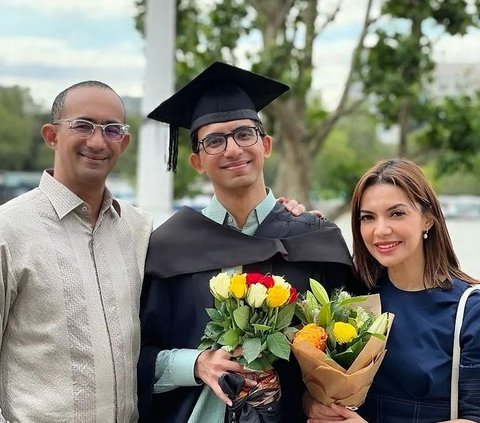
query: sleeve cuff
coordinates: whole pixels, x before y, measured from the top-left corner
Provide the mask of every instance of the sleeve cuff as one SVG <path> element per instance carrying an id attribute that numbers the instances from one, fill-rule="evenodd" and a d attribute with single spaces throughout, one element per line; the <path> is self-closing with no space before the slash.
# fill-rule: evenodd
<path id="1" fill-rule="evenodd" d="M 180 349 L 175 352 L 172 362 L 172 379 L 173 385 L 180 386 L 196 386 L 200 384 L 196 379 L 194 373 L 194 367 L 197 359 L 199 355 L 202 351 L 194 349 Z"/>

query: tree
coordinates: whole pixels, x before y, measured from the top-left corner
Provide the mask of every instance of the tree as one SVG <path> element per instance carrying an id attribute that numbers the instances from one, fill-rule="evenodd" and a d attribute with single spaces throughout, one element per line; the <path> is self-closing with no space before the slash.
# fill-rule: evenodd
<path id="1" fill-rule="evenodd" d="M 192 0 L 177 0 L 176 70 L 177 86 L 183 85 L 202 69 L 216 59 L 238 65 L 241 58 L 247 58 L 253 71 L 278 79 L 290 85 L 291 90 L 265 110 L 264 115 L 267 128 L 273 133 L 282 158 L 279 162 L 274 190 L 308 204 L 313 175 L 314 159 L 338 120 L 357 106 L 361 100 L 353 103 L 349 102 L 350 89 L 354 80 L 354 67 L 370 22 L 370 12 L 372 0 L 368 1 L 363 26 L 352 60 L 351 68 L 345 83 L 342 96 L 335 110 L 327 114 L 318 103 L 311 103 L 308 98 L 312 86 L 313 56 L 314 43 L 329 23 L 333 22 L 339 10 L 340 1 L 333 11 L 325 13 L 318 9 L 318 0 L 216 0 L 211 8 L 206 8 L 204 2 Z M 145 0 L 138 0 L 137 28 L 142 31 Z M 252 40 L 258 40 L 254 49 Z M 248 51 L 243 53 L 248 42 Z M 314 116 L 321 119 L 306 118 Z"/>
<path id="2" fill-rule="evenodd" d="M 0 87 L 0 169 L 7 170 L 25 170 L 27 162 L 31 159 L 31 154 L 35 120 L 33 116 L 37 108 L 30 95 L 28 89 L 17 86 L 11 87 Z"/>
<path id="3" fill-rule="evenodd" d="M 431 107 L 428 122 L 419 135 L 418 140 L 421 147 L 428 151 L 434 151 L 433 157 L 437 160 L 437 174 L 441 175 L 446 173 L 465 172 L 477 172 L 480 167 L 480 91 L 472 95 L 463 95 L 456 97 L 447 97 Z"/>
<path id="4" fill-rule="evenodd" d="M 399 127 L 399 143 L 398 156 L 408 155 L 407 145 L 408 133 L 424 124 L 429 114 L 430 99 L 427 94 L 427 88 L 432 79 L 435 66 L 432 57 L 434 43 L 441 37 L 437 34 L 464 35 L 468 28 L 479 24 L 478 11 L 480 2 L 477 1 L 475 6 L 468 0 L 406 0 L 402 1 L 386 0 L 382 8 L 382 15 L 374 32 L 376 39 L 374 45 L 367 49 L 360 67 L 360 73 L 365 92 L 371 95 L 380 118 L 386 127 L 397 123 Z"/>

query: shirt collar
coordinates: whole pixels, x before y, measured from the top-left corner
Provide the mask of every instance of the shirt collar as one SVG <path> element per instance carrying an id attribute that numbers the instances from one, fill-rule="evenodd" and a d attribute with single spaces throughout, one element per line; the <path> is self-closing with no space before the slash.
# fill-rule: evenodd
<path id="1" fill-rule="evenodd" d="M 39 188 L 47 197 L 51 203 L 60 219 L 63 219 L 68 214 L 79 207 L 86 204 L 83 200 L 71 191 L 64 185 L 53 177 L 53 169 L 44 170 L 40 181 Z M 111 208 L 119 216 L 121 216 L 121 207 L 118 201 L 114 199 L 111 193 L 108 189 L 105 189 L 103 201 L 100 213 L 104 213 L 107 209 Z"/>
<path id="2" fill-rule="evenodd" d="M 254 215 L 259 225 L 262 223 L 275 206 L 276 200 L 272 191 L 268 188 L 266 188 L 267 194 L 265 198 L 254 208 L 247 218 L 248 221 Z M 224 224 L 230 215 L 233 220 L 233 218 L 230 214 L 214 195 L 206 208 L 202 210 L 202 214 L 219 224 Z"/>

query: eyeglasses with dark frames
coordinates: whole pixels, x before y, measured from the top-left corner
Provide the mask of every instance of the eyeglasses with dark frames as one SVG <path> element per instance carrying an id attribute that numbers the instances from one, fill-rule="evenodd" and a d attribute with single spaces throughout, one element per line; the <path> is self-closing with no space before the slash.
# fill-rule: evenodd
<path id="1" fill-rule="evenodd" d="M 258 140 L 258 136 L 260 132 L 260 128 L 255 126 L 242 126 L 229 133 L 213 133 L 208 135 L 198 142 L 199 145 L 202 145 L 205 152 L 210 155 L 222 154 L 227 149 L 228 138 L 231 136 L 237 145 L 242 148 L 254 145 Z"/>
<path id="2" fill-rule="evenodd" d="M 63 123 L 67 123 L 70 130 L 78 137 L 84 139 L 88 138 L 93 135 L 96 128 L 100 126 L 104 139 L 110 142 L 121 142 L 128 133 L 130 126 L 126 124 L 116 123 L 110 123 L 105 125 L 94 123 L 84 119 L 60 119 L 53 122 L 54 125 Z"/>

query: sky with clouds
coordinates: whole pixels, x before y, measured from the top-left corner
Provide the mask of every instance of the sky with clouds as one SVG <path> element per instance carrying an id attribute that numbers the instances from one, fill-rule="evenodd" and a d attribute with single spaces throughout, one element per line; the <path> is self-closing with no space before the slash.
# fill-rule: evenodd
<path id="1" fill-rule="evenodd" d="M 2 0 L 0 7 L 0 86 L 18 85 L 30 87 L 34 99 L 42 104 L 51 104 L 55 95 L 66 87 L 81 80 L 94 79 L 106 82 L 123 95 L 141 96 L 145 64 L 143 40 L 134 27 L 134 18 L 135 9 L 133 0 L 84 0 L 77 2 L 61 0 Z"/>
<path id="2" fill-rule="evenodd" d="M 0 85 L 5 86 L 17 85 L 29 87 L 36 102 L 48 107 L 57 93 L 69 85 L 81 80 L 94 79 L 108 83 L 122 95 L 141 96 L 145 69 L 144 42 L 134 27 L 135 6 L 133 0 L 83 0 L 79 2 L 60 0 L 1 0 L 0 11 Z M 346 75 L 353 48 L 360 29 L 367 0 L 343 0 L 342 10 L 335 22 L 328 27 L 316 44 L 315 59 L 317 70 L 314 75 L 314 87 L 320 91 L 326 104 L 331 107 L 335 105 Z M 480 63 L 480 31 L 471 31 L 466 37 L 442 37 L 435 47 L 435 60 L 447 63 Z M 334 0 L 324 0 L 322 4 L 327 6 L 334 4 Z"/>

